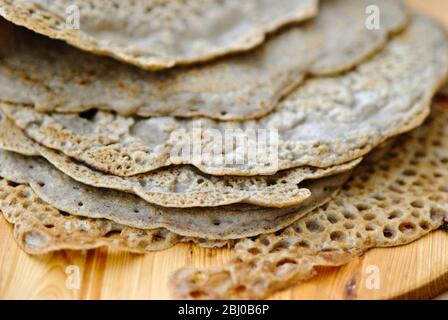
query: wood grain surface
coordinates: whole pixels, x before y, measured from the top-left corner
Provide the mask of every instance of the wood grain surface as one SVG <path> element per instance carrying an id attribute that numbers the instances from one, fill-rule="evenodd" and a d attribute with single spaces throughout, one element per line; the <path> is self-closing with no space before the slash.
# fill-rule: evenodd
<path id="1" fill-rule="evenodd" d="M 0 217 L 0 299 L 169 299 L 170 295 L 166 284 L 169 276 L 176 269 L 183 266 L 210 267 L 222 265 L 230 258 L 232 253 L 230 249 L 214 250 L 207 250 L 184 244 L 168 250 L 144 255 L 138 255 L 114 251 L 105 248 L 83 252 L 61 252 L 38 257 L 31 257 L 21 251 L 14 242 L 11 226 Z M 433 298 L 448 290 L 448 232 L 437 231 L 407 246 L 384 249 L 373 249 L 342 268 L 329 268 L 320 270 L 319 276 L 298 286 L 274 295 L 272 299 L 354 299 Z M 411 4 L 432 15 L 448 27 L 448 0 L 410 0 Z M 369 266 L 375 266 L 379 272 L 379 289 L 368 289 Z M 79 270 L 79 288 L 73 288 L 72 281 L 77 275 L 76 270 Z"/>

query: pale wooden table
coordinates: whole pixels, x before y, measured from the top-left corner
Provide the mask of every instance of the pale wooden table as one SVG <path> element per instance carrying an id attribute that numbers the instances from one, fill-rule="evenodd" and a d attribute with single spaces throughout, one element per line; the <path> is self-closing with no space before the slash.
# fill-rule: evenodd
<path id="1" fill-rule="evenodd" d="M 22 252 L 14 242 L 11 228 L 4 220 L 0 218 L 0 298 L 5 299 L 35 298 L 40 299 L 166 299 L 170 297 L 166 284 L 171 272 L 182 266 L 211 267 L 221 265 L 231 257 L 231 250 L 204 250 L 191 245 L 180 245 L 167 251 L 148 254 L 142 256 L 102 249 L 85 252 L 62 252 L 39 257 L 31 257 Z M 396 248 L 372 250 L 344 267 L 321 270 L 319 276 L 299 286 L 275 295 L 274 299 L 371 299 L 410 298 L 434 298 L 448 288 L 448 234 L 439 230 L 410 245 Z M 448 0 L 411 0 L 413 4 L 433 15 L 448 26 Z M 380 290 L 368 290 L 365 285 L 367 277 L 366 266 L 376 265 L 381 272 Z M 72 265 L 80 269 L 80 290 L 69 290 L 66 284 L 67 278 L 66 269 Z M 349 283 L 353 287 L 349 295 L 346 289 Z"/>

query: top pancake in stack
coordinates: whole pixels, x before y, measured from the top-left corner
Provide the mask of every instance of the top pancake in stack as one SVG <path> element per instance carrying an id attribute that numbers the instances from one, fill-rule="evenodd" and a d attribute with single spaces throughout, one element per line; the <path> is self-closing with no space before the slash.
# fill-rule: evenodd
<path id="1" fill-rule="evenodd" d="M 348 70 L 368 58 L 386 44 L 388 35 L 402 29 L 408 21 L 407 11 L 399 1 L 375 1 L 383 12 L 380 30 L 369 30 L 365 28 L 365 8 L 369 1 L 346 0 L 323 1 L 318 17 L 307 23 L 289 28 L 271 36 L 265 44 L 245 54 L 231 56 L 205 64 L 162 72 L 146 72 L 111 60 L 85 53 L 56 41 L 51 41 L 20 29 L 3 27 L 1 54 L 4 58 L 0 67 L 2 71 L 0 79 L 3 100 L 32 104 L 37 110 L 44 111 L 79 112 L 95 108 L 117 112 L 122 115 L 159 116 L 167 115 L 184 117 L 203 116 L 220 120 L 245 120 L 264 116 L 277 107 L 280 99 L 291 92 L 301 82 L 307 74 L 326 75 Z"/>

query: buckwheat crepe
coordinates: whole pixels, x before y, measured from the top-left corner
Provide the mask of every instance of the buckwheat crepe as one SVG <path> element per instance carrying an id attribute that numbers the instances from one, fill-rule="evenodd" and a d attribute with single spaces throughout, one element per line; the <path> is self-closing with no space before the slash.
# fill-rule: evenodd
<path id="1" fill-rule="evenodd" d="M 42 156 L 59 170 L 78 182 L 96 187 L 112 189 L 136 194 L 147 202 L 166 207 L 184 208 L 193 207 L 214 207 L 238 203 L 246 203 L 260 206 L 281 208 L 300 204 L 311 195 L 311 190 L 301 187 L 301 183 L 305 180 L 317 179 L 345 172 L 354 168 L 363 159 L 358 159 L 348 163 L 323 169 L 308 167 L 297 168 L 269 176 L 239 177 L 232 176 L 216 177 L 204 174 L 191 166 L 180 166 L 157 170 L 153 172 L 125 178 L 102 173 L 72 159 L 59 152 L 43 147 L 29 138 L 10 120 L 0 112 L 0 148 L 6 150 L 30 156 Z"/>
<path id="2" fill-rule="evenodd" d="M 42 254 L 53 251 L 65 249 L 79 250 L 86 249 L 92 249 L 107 245 L 134 252 L 141 252 L 166 249 L 180 241 L 175 235 L 162 229 L 152 230 L 140 230 L 126 227 L 104 219 L 88 219 L 64 214 L 39 199 L 29 186 L 23 185 L 12 185 L 2 178 L 0 182 L 0 208 L 6 220 L 14 226 L 14 236 L 17 242 L 24 251 L 30 254 Z M 161 237 L 166 233 L 168 237 Z M 158 241 L 153 241 L 159 236 Z"/>
<path id="3" fill-rule="evenodd" d="M 284 100 L 277 111 L 260 120 L 239 122 L 219 122 L 208 119 L 195 119 L 191 120 L 168 117 L 157 117 L 148 119 L 127 118 L 111 113 L 100 111 L 87 117 L 59 113 L 41 114 L 31 107 L 1 102 L 0 107 L 28 136 L 47 147 L 58 150 L 100 171 L 119 176 L 131 176 L 174 164 L 192 164 L 203 172 L 214 175 L 251 175 L 272 174 L 280 170 L 304 166 L 326 167 L 345 163 L 362 156 L 387 139 L 410 130 L 420 125 L 429 113 L 431 99 L 446 79 L 448 72 L 448 47 L 446 35 L 440 27 L 423 16 L 416 16 L 408 30 L 393 39 L 383 51 L 372 59 L 344 75 L 311 79 Z M 268 139 L 267 148 L 260 148 L 259 136 L 247 135 L 247 145 L 232 144 L 223 148 L 222 137 L 237 142 L 242 132 L 261 132 L 278 133 L 277 139 Z M 245 157 L 247 151 L 251 151 L 251 161 L 228 161 Z M 198 154 L 187 152 L 192 147 L 200 150 Z M 276 153 L 271 157 L 269 151 L 271 147 Z"/>
<path id="4" fill-rule="evenodd" d="M 282 232 L 261 236 L 254 239 L 245 239 L 236 244 L 236 256 L 227 266 L 213 270 L 182 269 L 175 274 L 172 280 L 172 288 L 178 298 L 203 299 L 255 299 L 263 298 L 277 291 L 299 283 L 317 274 L 316 267 L 339 266 L 348 262 L 361 253 L 371 248 L 403 245 L 418 239 L 432 231 L 448 225 L 448 188 L 446 183 L 448 175 L 448 111 L 446 107 L 435 106 L 433 118 L 422 127 L 417 129 L 407 136 L 401 137 L 382 160 L 376 163 L 365 162 L 355 172 L 352 179 L 334 201 L 325 206 L 314 211 Z"/>
<path id="5" fill-rule="evenodd" d="M 4 101 L 31 104 L 39 111 L 80 112 L 95 108 L 117 112 L 122 115 L 157 116 L 167 115 L 185 117 L 202 116 L 223 120 L 239 120 L 263 117 L 277 107 L 280 100 L 302 82 L 306 74 L 315 75 L 332 74 L 345 71 L 357 65 L 382 48 L 387 43 L 388 35 L 402 29 L 408 23 L 408 13 L 402 1 L 376 0 L 324 0 L 318 18 L 304 25 L 294 26 L 270 38 L 266 44 L 252 52 L 225 58 L 215 62 L 163 72 L 148 72 L 105 58 L 86 53 L 63 44 L 10 25 L 2 25 L 0 40 L 0 99 Z M 366 7 L 370 4 L 378 5 L 381 13 L 380 30 L 366 28 Z M 275 7 L 281 8 L 276 0 Z"/>
<path id="6" fill-rule="evenodd" d="M 23 156 L 17 153 L 0 150 L 0 176 L 16 183 L 29 184 L 38 197 L 50 205 L 62 211 L 78 216 L 110 220 L 123 225 L 141 229 L 165 228 L 182 236 L 195 237 L 211 240 L 226 240 L 254 236 L 261 233 L 274 232 L 289 225 L 310 211 L 328 202 L 339 190 L 342 185 L 350 176 L 349 172 L 309 182 L 303 182 L 304 187 L 311 190 L 312 195 L 299 205 L 281 209 L 265 208 L 248 205 L 238 205 L 208 208 L 196 208 L 186 209 L 166 208 L 153 205 L 134 195 L 117 191 L 92 187 L 78 182 L 63 174 L 42 158 Z"/>
<path id="7" fill-rule="evenodd" d="M 28 254 L 37 255 L 62 250 L 86 250 L 106 246 L 135 253 L 143 253 L 167 249 L 181 242 L 193 242 L 202 247 L 209 248 L 221 247 L 232 244 L 232 241 L 213 241 L 197 238 L 183 237 L 162 228 L 145 230 L 128 227 L 105 219 L 96 219 L 74 216 L 58 210 L 40 199 L 28 185 L 17 184 L 1 179 L 0 184 L 0 209 L 6 220 L 14 226 L 14 237 L 19 246 Z"/>
<path id="8" fill-rule="evenodd" d="M 248 50 L 263 42 L 266 34 L 275 30 L 288 23 L 303 21 L 317 14 L 318 0 L 247 0 L 243 1 L 233 0 L 190 0 L 186 1 L 176 0 L 145 0 L 123 1 L 97 0 L 1 0 L 0 5 L 0 15 L 13 22 L 55 39 L 61 39 L 78 48 L 98 54 L 107 55 L 149 70 L 169 68 L 179 64 L 187 64 L 209 60 L 213 58 L 235 52 Z"/>

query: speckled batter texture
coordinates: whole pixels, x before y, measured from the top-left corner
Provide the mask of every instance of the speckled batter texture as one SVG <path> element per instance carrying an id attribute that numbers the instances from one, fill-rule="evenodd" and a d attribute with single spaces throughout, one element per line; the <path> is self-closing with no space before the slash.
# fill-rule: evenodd
<path id="1" fill-rule="evenodd" d="M 260 206 L 281 208 L 300 204 L 311 195 L 311 191 L 300 184 L 305 180 L 317 179 L 341 173 L 353 169 L 362 160 L 360 159 L 345 164 L 324 169 L 304 167 L 289 170 L 268 176 L 242 177 L 229 176 L 219 177 L 204 174 L 191 166 L 175 166 L 132 177 L 119 177 L 97 171 L 63 154 L 41 146 L 29 138 L 10 120 L 0 112 L 0 148 L 6 150 L 30 156 L 42 156 L 58 169 L 73 179 L 84 184 L 96 187 L 112 189 L 136 194 L 147 202 L 165 207 L 183 208 L 200 207 L 214 207 L 238 203 L 246 203 Z"/>
<path id="2" fill-rule="evenodd" d="M 121 225 L 105 219 L 96 219 L 74 216 L 58 210 L 40 199 L 29 186 L 14 183 L 1 179 L 0 184 L 0 209 L 6 220 L 14 226 L 14 237 L 19 246 L 27 253 L 33 255 L 38 255 L 61 250 L 84 250 L 107 246 L 117 249 L 137 253 L 143 253 L 167 249 L 180 242 L 193 242 L 207 248 L 222 247 L 233 243 L 229 241 L 213 241 L 196 238 L 183 237 L 162 228 L 147 230 L 133 228 Z"/>
<path id="3" fill-rule="evenodd" d="M 141 229 L 165 228 L 180 235 L 191 237 L 197 237 L 212 240 L 232 240 L 280 230 L 294 222 L 310 211 L 328 202 L 338 191 L 350 175 L 350 172 L 313 181 L 303 183 L 304 187 L 311 190 L 311 196 L 299 205 L 280 209 L 259 207 L 251 205 L 235 205 L 207 208 L 188 208 L 182 209 L 161 207 L 151 204 L 132 194 L 107 189 L 91 187 L 75 181 L 58 170 L 42 158 L 25 156 L 12 152 L 0 150 L 0 176 L 10 181 L 29 184 L 38 197 L 55 208 L 74 215 L 92 218 L 108 219 L 120 224 Z"/>
<path id="4" fill-rule="evenodd" d="M 246 0 L 242 2 L 237 0 L 136 0 L 130 1 L 108 0 L 1 0 L 0 5 L 0 15 L 16 24 L 24 26 L 34 31 L 55 39 L 60 39 L 83 50 L 112 57 L 151 70 L 169 68 L 179 64 L 186 64 L 205 61 L 231 53 L 248 50 L 258 45 L 264 41 L 266 33 L 272 32 L 286 24 L 300 21 L 313 17 L 317 12 L 317 0 Z"/>
<path id="5" fill-rule="evenodd" d="M 426 124 L 409 134 L 398 138 L 396 143 L 379 162 L 362 164 L 355 172 L 352 179 L 334 201 L 323 207 L 316 210 L 283 231 L 250 239 L 243 240 L 236 244 L 236 255 L 230 263 L 222 268 L 211 270 L 182 269 L 175 274 L 172 280 L 173 291 L 178 298 L 204 299 L 249 299 L 262 298 L 316 275 L 316 267 L 337 266 L 347 263 L 362 252 L 371 248 L 403 245 L 416 240 L 434 230 L 448 225 L 448 190 L 446 182 L 448 175 L 448 112 L 446 108 L 436 106 L 432 117 Z"/>
<path id="6" fill-rule="evenodd" d="M 408 12 L 401 1 L 377 0 L 324 0 L 318 18 L 303 25 L 293 26 L 273 36 L 261 47 L 245 54 L 230 56 L 216 62 L 162 72 L 148 72 L 108 59 L 83 52 L 61 43 L 10 25 L 2 25 L 0 72 L 0 98 L 4 101 L 33 104 L 36 109 L 41 111 L 78 112 L 96 108 L 117 112 L 122 115 L 191 117 L 200 116 L 223 120 L 238 120 L 259 118 L 267 114 L 277 107 L 280 100 L 302 82 L 306 74 L 321 75 L 346 71 L 364 61 L 386 45 L 389 35 L 403 29 L 409 20 Z M 380 30 L 370 30 L 365 27 L 365 7 L 373 2 L 380 7 L 382 14 Z"/>
<path id="7" fill-rule="evenodd" d="M 446 35 L 440 27 L 425 17 L 416 16 L 408 30 L 393 39 L 383 51 L 372 59 L 344 75 L 311 79 L 284 100 L 278 110 L 260 120 L 237 122 L 219 122 L 208 119 L 189 120 L 170 117 L 160 117 L 147 119 L 127 118 L 114 114 L 100 111 L 88 118 L 58 113 L 42 114 L 30 107 L 0 102 L 0 106 L 7 115 L 34 140 L 50 148 L 58 150 L 98 170 L 120 176 L 131 176 L 174 164 L 192 164 L 205 173 L 216 175 L 250 175 L 271 174 L 278 170 L 304 166 L 326 167 L 341 164 L 358 158 L 369 152 L 376 146 L 390 138 L 419 126 L 429 114 L 431 99 L 446 79 L 448 72 L 448 45 Z M 256 131 L 261 129 L 278 133 L 277 156 L 266 158 L 266 149 L 252 148 L 255 161 L 229 162 L 223 160 L 238 159 L 247 150 L 237 145 L 215 152 L 217 143 L 211 133 L 219 133 L 222 137 L 238 139 L 239 131 Z M 197 157 L 190 153 L 178 152 L 190 148 L 192 144 L 199 146 L 201 156 Z M 248 135 L 248 146 L 258 146 L 259 140 Z"/>

